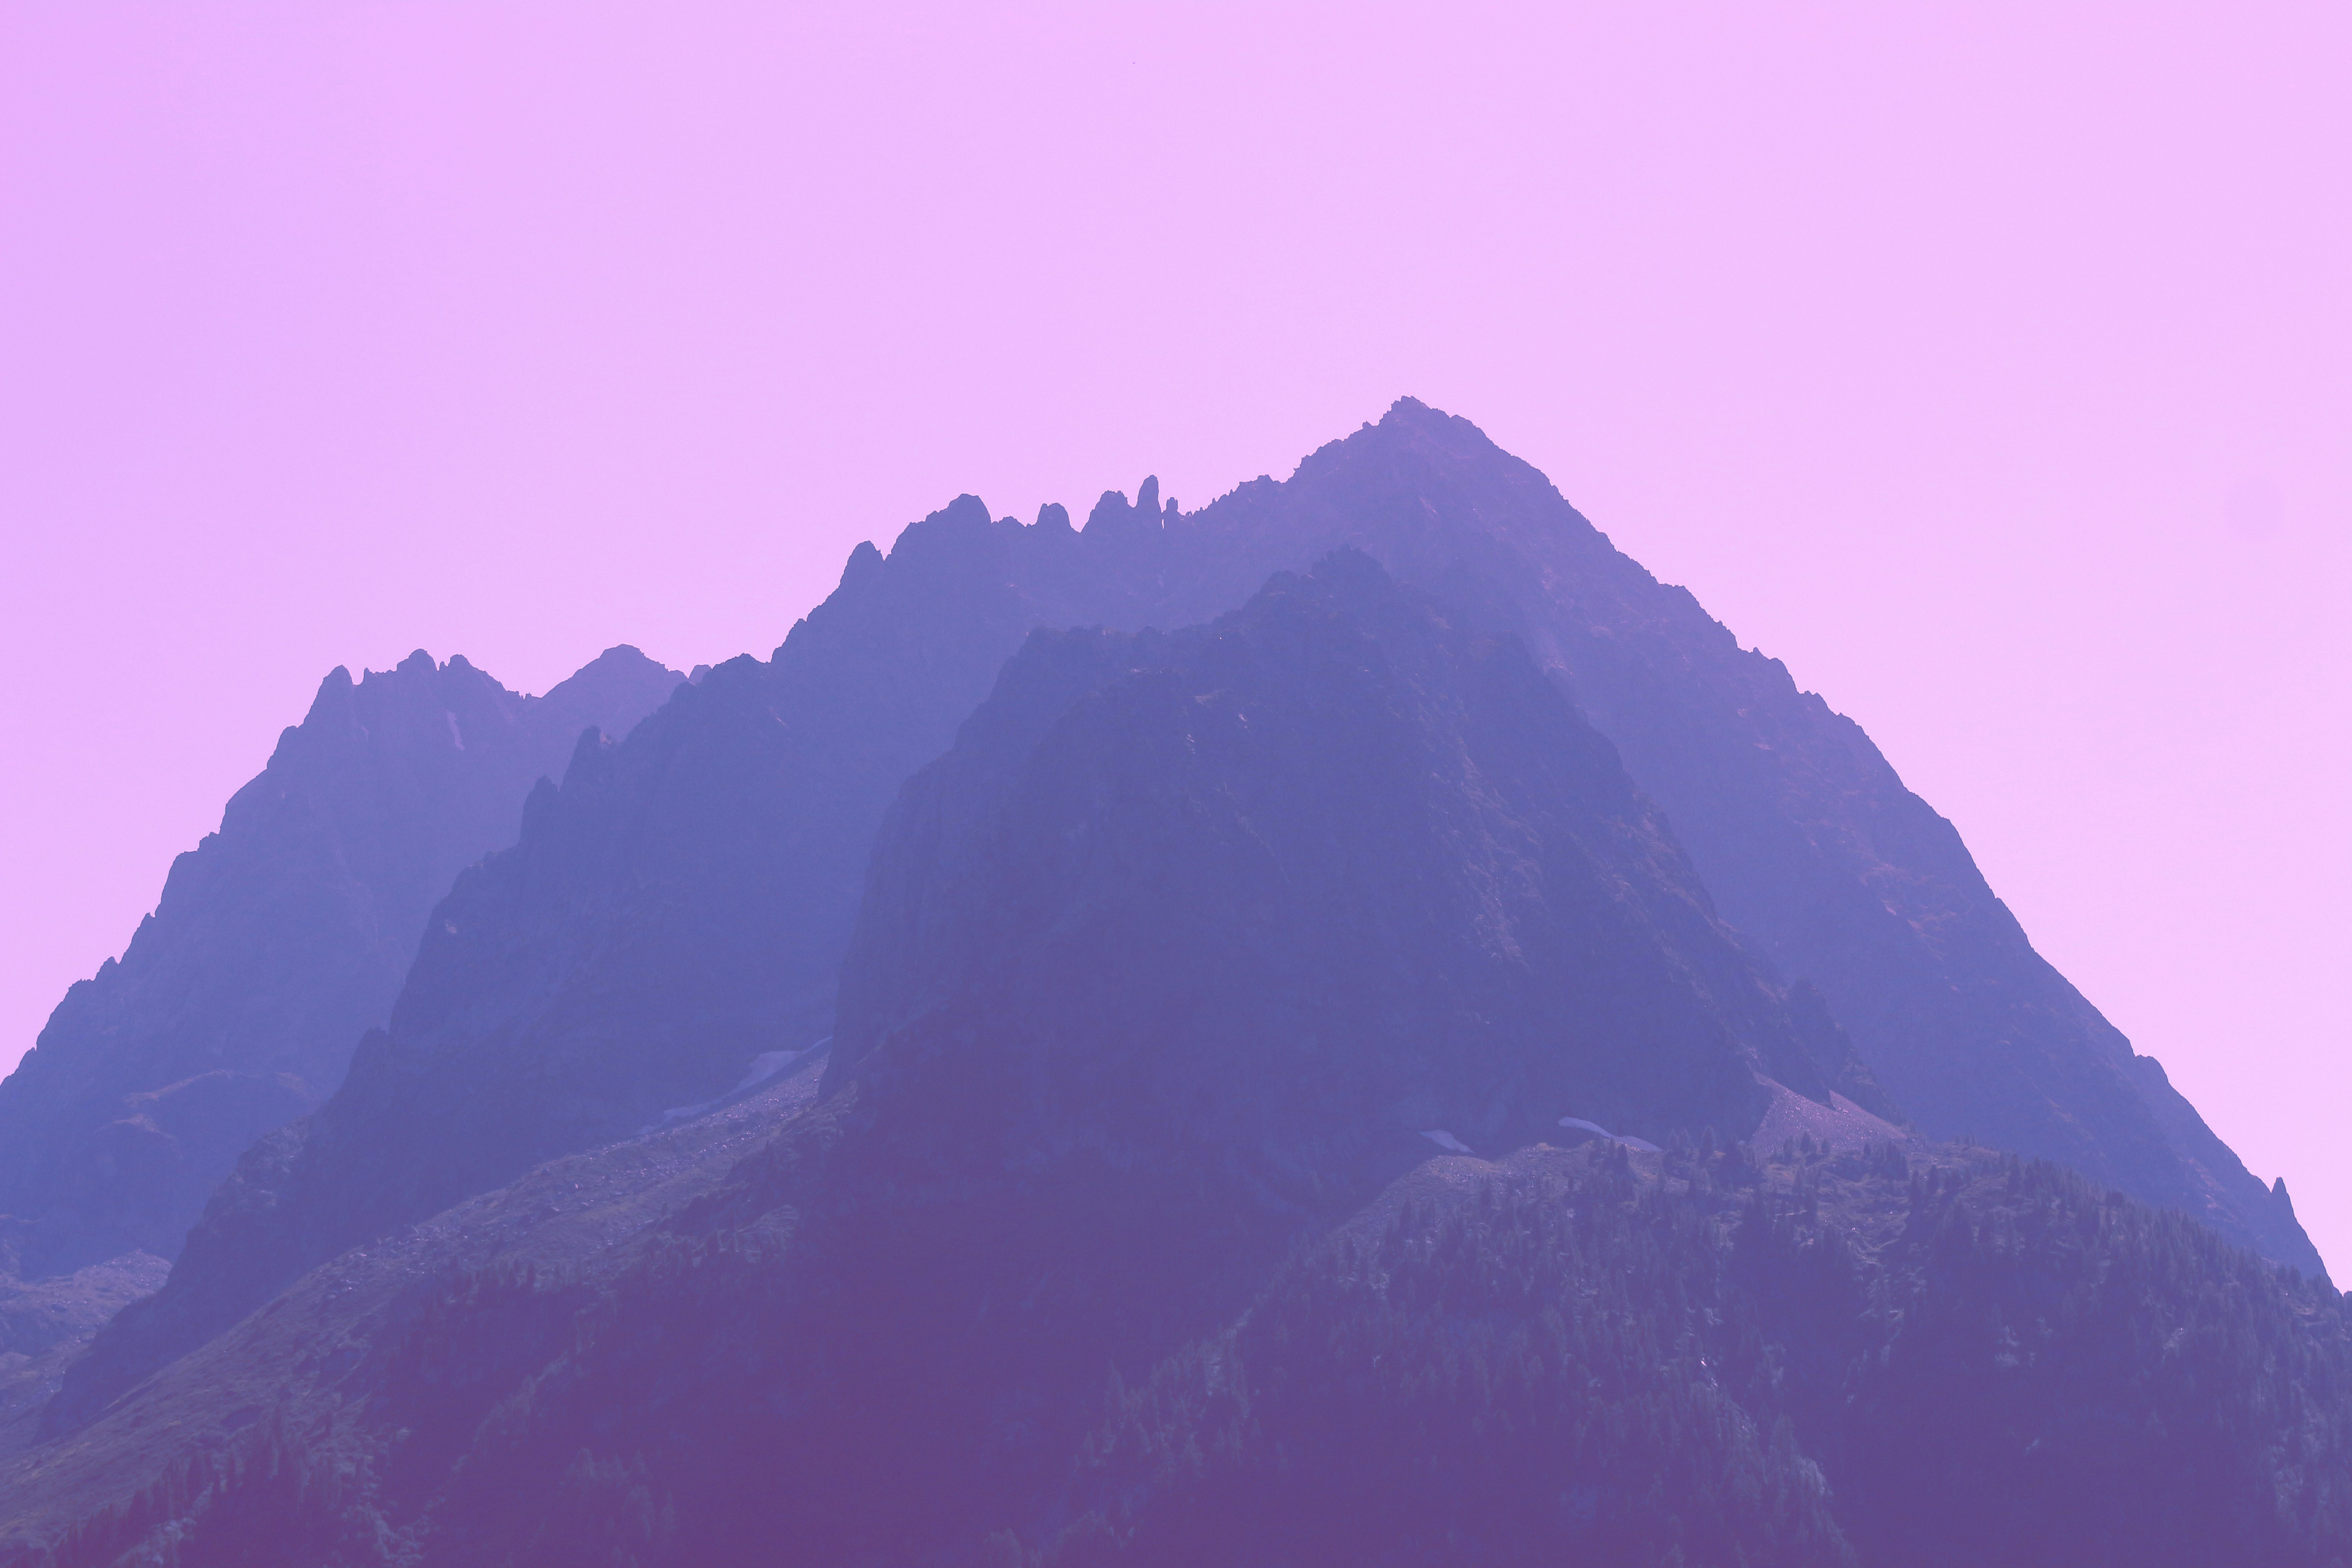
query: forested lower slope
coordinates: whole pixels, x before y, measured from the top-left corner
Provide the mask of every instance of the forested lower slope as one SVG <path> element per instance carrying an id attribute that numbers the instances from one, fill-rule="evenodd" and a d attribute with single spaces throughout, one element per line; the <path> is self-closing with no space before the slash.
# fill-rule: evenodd
<path id="1" fill-rule="evenodd" d="M 1441 1154 L 1400 1180 L 1352 1223 L 1298 1248 L 1229 1325 L 1148 1364 L 1079 1376 L 1092 1416 L 1044 1485 L 985 1497 L 921 1463 L 929 1443 L 887 1454 L 771 1447 L 795 1352 L 772 1330 L 808 1327 L 789 1205 L 748 1216 L 737 1194 L 674 1220 L 632 1271 L 600 1284 L 497 1265 L 458 1278 L 405 1321 L 372 1365 L 385 1393 L 311 1432 L 265 1424 L 16 1563 L 58 1568 L 108 1565 L 653 1564 L 776 1562 L 1048 1564 L 1622 1563 L 1642 1564 L 2336 1564 L 2352 1536 L 2352 1324 L 2337 1294 L 2220 1242 L 2206 1229 L 2045 1165 L 1973 1148 L 1678 1147 L 1653 1156 L 1599 1141 L 1489 1162 Z M 1013 1403 L 966 1439 L 965 1459 L 1041 1413 Z M 818 1163 L 830 1137 L 811 1125 L 789 1163 Z M 930 1505 L 940 1485 L 962 1505 L 950 1521 Z M 838 1392 L 878 1401 L 904 1392 L 879 1384 Z M 964 1344 L 990 1344 L 983 1310 Z"/>
<path id="2" fill-rule="evenodd" d="M 1234 1327 L 1113 1388 L 1067 1498 L 1076 1521 L 1047 1531 L 1051 1563 L 1545 1562 L 1957 1564 L 2336 1563 L 2352 1536 L 2352 1324 L 2337 1294 L 2220 1244 L 2209 1231 L 2034 1161 L 1948 1147 L 1916 1163 L 1884 1145 L 1869 1151 L 1673 1151 L 1663 1158 L 1519 1156 L 1491 1174 L 1465 1168 L 1406 1184 L 1391 1211 L 1329 1237 L 1292 1261 Z"/>

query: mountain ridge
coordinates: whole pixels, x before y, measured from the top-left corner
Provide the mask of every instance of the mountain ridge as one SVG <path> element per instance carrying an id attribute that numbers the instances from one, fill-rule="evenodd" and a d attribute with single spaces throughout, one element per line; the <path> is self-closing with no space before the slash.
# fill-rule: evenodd
<path id="1" fill-rule="evenodd" d="M 629 724 L 677 679 L 629 647 L 616 647 L 539 698 L 510 693 L 459 656 L 439 665 L 423 651 L 355 682 L 341 666 L 322 679 L 301 722 L 283 730 L 262 773 L 231 796 L 219 828 L 173 862 L 156 910 L 143 917 L 125 952 L 68 989 L 36 1045 L 0 1085 L 0 1209 L 16 1267 L 41 1276 L 135 1249 L 173 1258 L 207 1195 L 247 1143 L 332 1092 L 362 1031 L 390 1006 L 432 904 L 458 868 L 511 837 L 528 784 L 593 716 Z"/>

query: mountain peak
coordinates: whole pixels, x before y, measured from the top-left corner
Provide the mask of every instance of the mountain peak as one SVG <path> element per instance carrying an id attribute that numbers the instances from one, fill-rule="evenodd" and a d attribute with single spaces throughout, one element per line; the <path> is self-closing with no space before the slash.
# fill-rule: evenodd
<path id="1" fill-rule="evenodd" d="M 1139 486 L 1137 499 L 1131 506 L 1123 491 L 1113 489 L 1103 492 L 1089 515 L 1082 533 L 1098 542 L 1107 537 L 1149 536 L 1160 532 L 1169 518 L 1176 514 L 1172 500 L 1162 505 L 1157 476 L 1147 476 Z"/>
<path id="2" fill-rule="evenodd" d="M 459 656 L 441 665 L 421 648 L 390 672 L 329 671 L 300 724 L 284 730 L 262 773 L 226 803 L 218 829 L 174 862 L 161 900 L 119 962 L 69 993 L 0 1094 L 0 1224 L 15 1227 L 26 1268 L 72 1268 L 132 1248 L 174 1255 L 211 1190 L 254 1139 L 306 1110 L 337 1085 L 364 1029 L 383 1020 L 432 908 L 461 868 L 513 840 L 532 782 L 562 766 L 583 724 L 625 731 L 667 697 L 677 679 L 631 647 L 610 650 L 541 699 L 521 698 Z"/>

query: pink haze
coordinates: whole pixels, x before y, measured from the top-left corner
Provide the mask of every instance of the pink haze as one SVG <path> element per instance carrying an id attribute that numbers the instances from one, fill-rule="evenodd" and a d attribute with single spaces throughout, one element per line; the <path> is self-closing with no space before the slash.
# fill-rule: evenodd
<path id="1" fill-rule="evenodd" d="M 1156 473 L 1188 506 L 1295 458 L 1409 393 L 1468 417 L 1541 468 L 1617 542 L 1866 725 L 1912 784 L 1953 818 L 2041 947 L 2180 1083 L 2258 1173 L 2284 1175 L 2323 1252 L 2352 1264 L 2352 1073 L 2342 992 L 2347 942 L 2347 534 L 2352 506 L 2352 13 L 2340 6 L 1039 7 L 349 4 L 179 6 L 31 0 L 0 12 L 0 464 L 7 863 L 0 1061 L 14 1059 L 68 984 L 121 949 L 163 880 L 335 663 L 385 668 L 419 645 L 536 690 L 618 640 L 679 666 L 769 647 L 832 584 L 846 551 L 968 489 L 1022 517 Z"/>

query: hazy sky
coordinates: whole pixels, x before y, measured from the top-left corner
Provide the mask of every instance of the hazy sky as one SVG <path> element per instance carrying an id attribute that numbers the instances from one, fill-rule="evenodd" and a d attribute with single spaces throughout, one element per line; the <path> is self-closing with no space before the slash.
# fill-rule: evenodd
<path id="1" fill-rule="evenodd" d="M 769 648 L 835 583 L 845 552 L 968 489 L 1021 517 L 1155 473 L 1189 507 L 1353 428 L 1404 392 L 1467 416 L 1541 468 L 1613 539 L 1866 726 L 1910 783 L 1954 821 L 2039 945 L 2185 1089 L 2260 1175 L 2284 1175 L 2322 1250 L 2352 1269 L 2346 608 L 2352 580 L 2352 7 L 2327 5 L 1097 6 L 1044 8 L 431 3 L 160 5 L 17 0 L 0 10 L 0 645 L 5 662 L 0 1062 L 26 1047 L 65 986 L 111 953 L 331 666 L 386 668 L 418 645 L 536 691 L 619 640 L 679 666 Z"/>

